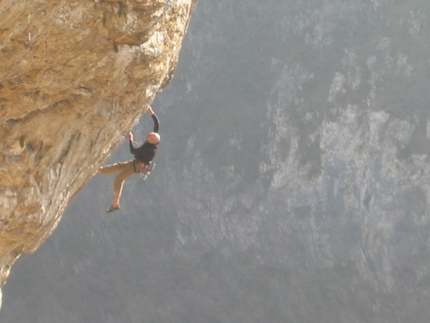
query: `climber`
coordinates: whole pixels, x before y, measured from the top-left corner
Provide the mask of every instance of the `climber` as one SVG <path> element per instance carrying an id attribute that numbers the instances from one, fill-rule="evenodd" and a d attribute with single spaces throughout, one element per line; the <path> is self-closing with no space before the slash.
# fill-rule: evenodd
<path id="1" fill-rule="evenodd" d="M 122 190 L 125 180 L 135 173 L 145 172 L 146 168 L 152 166 L 152 160 L 155 156 L 160 139 L 160 135 L 158 134 L 159 128 L 159 122 L 158 118 L 151 107 L 149 105 L 146 111 L 150 114 L 154 122 L 154 129 L 146 137 L 145 143 L 136 149 L 136 144 L 133 140 L 133 134 L 130 132 L 127 136 L 129 143 L 130 151 L 134 156 L 135 158 L 125 162 L 120 162 L 110 165 L 104 166 L 99 168 L 98 173 L 104 175 L 115 173 L 119 173 L 114 180 L 113 187 L 113 201 L 111 205 L 107 210 L 107 212 L 117 211 L 120 207 L 120 199 Z"/>

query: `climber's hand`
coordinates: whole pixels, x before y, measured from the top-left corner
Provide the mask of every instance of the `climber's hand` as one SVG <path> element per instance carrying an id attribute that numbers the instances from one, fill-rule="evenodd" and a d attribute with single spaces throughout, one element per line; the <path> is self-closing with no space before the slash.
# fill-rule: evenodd
<path id="1" fill-rule="evenodd" d="M 151 106 L 148 106 L 147 110 L 145 111 L 151 115 L 155 114 L 154 113 L 154 112 Z"/>

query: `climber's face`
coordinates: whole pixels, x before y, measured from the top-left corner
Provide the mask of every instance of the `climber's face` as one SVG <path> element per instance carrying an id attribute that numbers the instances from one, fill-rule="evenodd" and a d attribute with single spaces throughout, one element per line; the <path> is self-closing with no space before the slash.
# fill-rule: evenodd
<path id="1" fill-rule="evenodd" d="M 152 132 L 148 134 L 146 138 L 147 141 L 152 144 L 158 144 L 160 141 L 160 135 L 158 133 Z"/>

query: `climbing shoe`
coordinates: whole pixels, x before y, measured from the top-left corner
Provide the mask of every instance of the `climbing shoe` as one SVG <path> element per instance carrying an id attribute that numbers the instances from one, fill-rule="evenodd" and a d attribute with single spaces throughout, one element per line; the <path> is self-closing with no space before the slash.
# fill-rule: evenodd
<path id="1" fill-rule="evenodd" d="M 110 212 L 112 212 L 120 209 L 119 204 L 118 206 L 114 206 L 112 205 L 105 211 L 109 213 Z"/>

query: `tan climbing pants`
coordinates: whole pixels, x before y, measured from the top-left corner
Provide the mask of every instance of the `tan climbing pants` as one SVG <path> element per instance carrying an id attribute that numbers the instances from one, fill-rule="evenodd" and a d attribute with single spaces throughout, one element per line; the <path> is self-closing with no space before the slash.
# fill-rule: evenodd
<path id="1" fill-rule="evenodd" d="M 116 173 L 120 173 L 115 177 L 113 184 L 113 194 L 117 196 L 121 196 L 122 191 L 125 180 L 131 176 L 135 173 L 139 173 L 143 163 L 137 160 L 133 159 L 125 162 L 120 162 L 105 166 L 99 169 L 100 174 L 105 175 Z"/>

